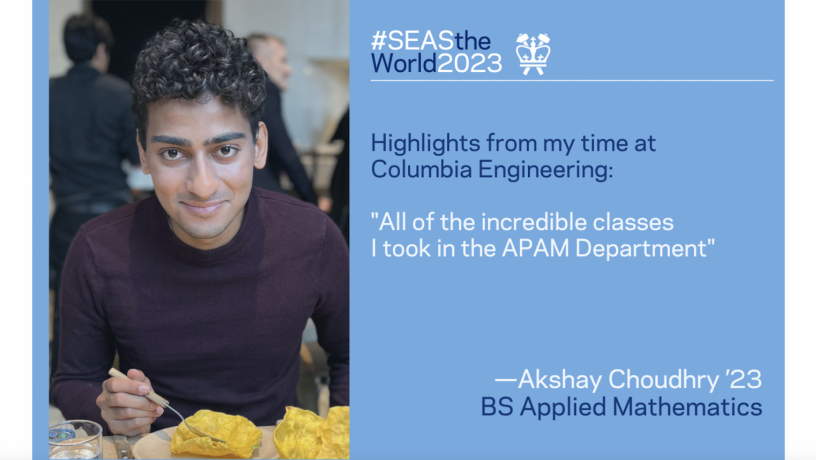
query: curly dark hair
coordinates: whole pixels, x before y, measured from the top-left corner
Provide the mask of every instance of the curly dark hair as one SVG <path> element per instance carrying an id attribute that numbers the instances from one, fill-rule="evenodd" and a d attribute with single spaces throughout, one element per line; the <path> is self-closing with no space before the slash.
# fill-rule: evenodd
<path id="1" fill-rule="evenodd" d="M 215 25 L 200 21 L 174 20 L 172 24 L 153 37 L 139 54 L 132 82 L 133 112 L 141 146 L 146 147 L 147 105 L 158 100 L 181 98 L 205 103 L 213 97 L 220 97 L 224 103 L 238 106 L 249 120 L 252 137 L 256 137 L 263 111 L 266 94 L 265 83 L 265 74 L 261 66 L 248 51 L 246 40 L 242 38 L 235 38 L 232 32 Z"/>

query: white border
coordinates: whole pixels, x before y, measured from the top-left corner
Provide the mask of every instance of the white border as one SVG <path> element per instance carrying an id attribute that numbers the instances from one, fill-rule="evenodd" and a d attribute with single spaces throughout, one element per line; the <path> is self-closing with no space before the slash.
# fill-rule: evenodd
<path id="1" fill-rule="evenodd" d="M 0 125 L 6 139 L 2 163 L 3 179 L 0 183 L 3 219 L 0 225 L 0 241 L 4 242 L 2 255 L 3 263 L 0 269 L 0 289 L 3 307 L 0 323 L 0 346 L 3 370 L 2 387 L 4 417 L 0 423 L 0 430 L 16 440 L 4 443 L 3 458 L 32 459 L 32 438 L 29 432 L 32 425 L 32 147 L 32 0 L 8 2 L 3 3 L 4 26 L 0 28 L 0 41 L 3 45 L 2 54 L 6 65 L 0 75 L 0 88 L 4 88 Z"/>
<path id="2" fill-rule="evenodd" d="M 785 161 L 786 186 L 785 191 L 785 309 L 786 405 L 785 430 L 786 460 L 816 459 L 816 423 L 813 416 L 816 411 L 816 392 L 813 387 L 816 382 L 816 271 L 816 239 L 812 238 L 816 231 L 816 180 L 811 176 L 816 170 L 816 150 L 812 136 L 816 131 L 816 69 L 813 45 L 816 34 L 816 1 L 808 0 L 789 1 L 785 4 L 785 50 L 786 54 L 785 75 L 785 140 L 786 144 Z"/>

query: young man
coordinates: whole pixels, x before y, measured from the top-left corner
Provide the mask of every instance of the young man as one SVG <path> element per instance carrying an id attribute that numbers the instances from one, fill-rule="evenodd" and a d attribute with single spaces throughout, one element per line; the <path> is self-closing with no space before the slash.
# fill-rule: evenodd
<path id="1" fill-rule="evenodd" d="M 63 277 L 62 352 L 52 388 L 56 403 L 67 419 L 89 419 L 102 423 L 110 433 L 133 435 L 177 425 L 180 421 L 143 397 L 152 388 L 187 418 L 201 408 L 245 416 L 258 425 L 273 425 L 296 400 L 301 334 L 309 316 L 316 325 L 320 345 L 329 353 L 331 405 L 349 404 L 348 254 L 342 235 L 326 215 L 317 208 L 285 196 L 252 187 L 253 168 L 263 168 L 267 151 L 267 130 L 261 119 L 265 95 L 263 70 L 246 49 L 245 41 L 218 27 L 204 23 L 177 22 L 154 37 L 139 56 L 133 80 L 134 111 L 142 169 L 152 175 L 156 196 L 103 215 L 82 227 L 70 250 Z M 120 367 L 133 381 L 108 377 L 107 372 L 118 350 Z"/>
<path id="2" fill-rule="evenodd" d="M 267 128 L 269 136 L 269 153 L 266 167 L 255 171 L 254 182 L 256 186 L 282 192 L 279 180 L 282 169 L 286 172 L 301 198 L 307 202 L 318 204 L 318 199 L 297 153 L 291 141 L 283 119 L 280 93 L 286 90 L 291 69 L 287 61 L 286 47 L 281 39 L 270 35 L 254 34 L 247 39 L 249 50 L 262 66 L 267 75 L 265 86 L 267 93 L 264 112 L 262 119 Z"/>

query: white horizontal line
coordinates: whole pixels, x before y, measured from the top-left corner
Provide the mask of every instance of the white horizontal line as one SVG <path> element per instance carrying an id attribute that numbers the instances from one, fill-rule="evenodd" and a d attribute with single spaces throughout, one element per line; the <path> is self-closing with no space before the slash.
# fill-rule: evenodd
<path id="1" fill-rule="evenodd" d="M 516 379 L 495 379 L 495 381 L 500 382 L 515 382 L 518 380 Z"/>
<path id="2" fill-rule="evenodd" d="M 482 80 L 478 79 L 464 80 L 430 79 L 408 80 L 378 80 L 372 79 L 371 82 L 774 82 L 774 80 L 543 80 L 539 79 L 519 80 Z"/>

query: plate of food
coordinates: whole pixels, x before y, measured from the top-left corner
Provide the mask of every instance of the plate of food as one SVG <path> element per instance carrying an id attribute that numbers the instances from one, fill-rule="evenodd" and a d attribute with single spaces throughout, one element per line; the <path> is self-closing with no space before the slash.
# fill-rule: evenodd
<path id="1" fill-rule="evenodd" d="M 178 427 L 173 427 L 152 433 L 139 440 L 133 447 L 132 452 L 135 459 L 210 459 L 214 458 L 275 459 L 279 458 L 273 440 L 273 432 L 257 428 L 252 422 L 243 417 L 203 410 L 188 418 L 187 422 L 213 436 L 223 439 L 225 443 L 218 442 L 206 437 L 202 437 L 192 433 L 183 423 Z"/>
<path id="2" fill-rule="evenodd" d="M 214 458 L 271 459 L 348 459 L 350 454 L 349 443 L 350 424 L 348 406 L 330 408 L 326 420 L 310 411 L 288 406 L 285 415 L 272 432 L 257 428 L 252 422 L 243 417 L 203 410 L 185 420 L 211 436 L 223 439 L 224 443 L 194 434 L 183 424 L 152 433 L 138 441 L 132 448 L 134 459 L 191 459 Z"/>

